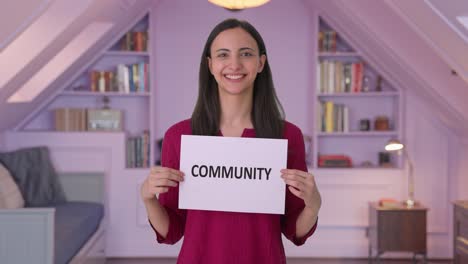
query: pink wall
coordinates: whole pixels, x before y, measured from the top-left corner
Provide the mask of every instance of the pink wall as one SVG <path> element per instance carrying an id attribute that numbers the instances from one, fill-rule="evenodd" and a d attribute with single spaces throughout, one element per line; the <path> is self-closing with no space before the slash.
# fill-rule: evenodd
<path id="1" fill-rule="evenodd" d="M 216 24 L 224 19 L 231 17 L 246 19 L 258 29 L 265 41 L 275 84 L 279 96 L 285 110 L 287 119 L 295 123 L 305 131 L 312 117 L 308 108 L 308 103 L 311 98 L 309 92 L 311 88 L 310 73 L 313 66 L 312 43 L 314 30 L 311 24 L 311 14 L 301 1 L 271 1 L 268 5 L 258 8 L 236 12 L 228 11 L 201 0 L 193 1 L 174 0 L 172 1 L 162 1 L 157 7 L 156 17 L 157 25 L 152 33 L 156 59 L 156 64 L 153 72 L 156 76 L 156 87 L 155 112 L 158 126 L 155 131 L 158 138 L 173 123 L 190 117 L 196 100 L 198 87 L 198 69 L 202 50 L 209 33 Z"/>

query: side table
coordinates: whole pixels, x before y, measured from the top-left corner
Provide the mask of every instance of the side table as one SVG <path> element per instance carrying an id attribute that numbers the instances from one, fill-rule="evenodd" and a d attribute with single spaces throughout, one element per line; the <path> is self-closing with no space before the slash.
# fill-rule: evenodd
<path id="1" fill-rule="evenodd" d="M 374 259 L 380 264 L 380 256 L 385 252 L 391 251 L 406 252 L 413 252 L 413 262 L 417 264 L 417 256 L 421 254 L 423 263 L 426 263 L 427 255 L 426 229 L 427 215 L 427 208 L 419 204 L 409 208 L 405 204 L 389 207 L 380 206 L 376 201 L 369 204 L 369 225 L 368 229 L 369 245 L 369 263 L 372 263 Z M 372 256 L 375 249 L 376 255 Z"/>
<path id="2" fill-rule="evenodd" d="M 453 225 L 454 229 L 454 239 L 453 243 L 454 253 L 454 264 L 459 264 L 468 263 L 468 201 L 454 201 L 454 221 Z"/>

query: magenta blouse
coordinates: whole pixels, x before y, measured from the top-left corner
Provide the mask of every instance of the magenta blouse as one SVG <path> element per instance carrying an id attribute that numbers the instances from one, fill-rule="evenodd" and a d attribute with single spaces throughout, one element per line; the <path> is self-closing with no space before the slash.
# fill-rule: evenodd
<path id="1" fill-rule="evenodd" d="M 182 246 L 177 263 L 182 264 L 263 264 L 287 263 L 281 236 L 282 233 L 296 245 L 302 245 L 315 231 L 317 224 L 303 237 L 296 237 L 296 220 L 305 206 L 303 200 L 295 196 L 286 187 L 286 206 L 284 215 L 268 214 L 223 212 L 219 211 L 187 210 L 178 208 L 178 187 L 173 187 L 166 193 L 159 195 L 159 201 L 166 209 L 170 219 L 169 229 L 166 239 L 155 231 L 158 243 L 174 244 L 184 237 Z M 191 135 L 191 127 L 190 120 L 184 120 L 170 127 L 164 137 L 162 153 L 162 166 L 179 169 L 181 135 Z M 291 123 L 285 121 L 284 138 L 288 140 L 287 168 L 307 171 L 303 137 L 300 129 Z M 255 137 L 255 129 L 245 129 L 241 137 Z"/>

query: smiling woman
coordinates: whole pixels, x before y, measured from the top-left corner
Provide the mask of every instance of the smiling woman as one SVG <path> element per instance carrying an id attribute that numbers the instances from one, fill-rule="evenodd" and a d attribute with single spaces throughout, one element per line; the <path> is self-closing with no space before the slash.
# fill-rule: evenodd
<path id="1" fill-rule="evenodd" d="M 302 245 L 315 232 L 321 200 L 313 175 L 307 172 L 303 135 L 299 128 L 283 119 L 282 109 L 275 92 L 264 41 L 256 29 L 249 22 L 233 19 L 227 19 L 216 26 L 209 35 L 201 57 L 199 77 L 199 93 L 196 105 L 191 119 L 182 121 L 169 128 L 164 137 L 162 152 L 162 166 L 152 168 L 141 188 L 141 196 L 145 206 L 149 220 L 154 230 L 159 243 L 173 244 L 185 237 L 177 263 L 202 263 L 206 264 L 223 263 L 227 264 L 242 263 L 250 264 L 263 263 L 276 264 L 285 263 L 286 259 L 281 234 L 283 234 L 296 245 Z M 211 211 L 186 209 L 179 199 L 179 184 L 190 184 L 190 180 L 184 181 L 184 176 L 190 174 L 198 179 L 209 178 L 248 179 L 249 184 L 254 184 L 254 179 L 264 181 L 274 179 L 269 177 L 271 172 L 281 174 L 281 178 L 288 187 L 285 193 L 279 192 L 277 197 L 285 198 L 284 214 L 232 212 L 225 203 L 221 210 Z M 279 169 L 265 168 L 260 165 L 245 166 L 245 157 L 240 154 L 235 155 L 238 167 L 228 166 L 210 166 L 203 164 L 194 165 L 185 173 L 180 171 L 181 141 L 182 135 L 219 136 L 288 139 L 287 152 L 287 168 Z M 208 199 L 221 199 L 217 194 L 211 194 Z M 223 146 L 228 151 L 236 151 L 235 147 Z M 197 151 L 209 151 L 198 148 Z M 213 181 L 206 180 L 207 185 Z M 262 244 L 258 241 L 269 241 Z"/>

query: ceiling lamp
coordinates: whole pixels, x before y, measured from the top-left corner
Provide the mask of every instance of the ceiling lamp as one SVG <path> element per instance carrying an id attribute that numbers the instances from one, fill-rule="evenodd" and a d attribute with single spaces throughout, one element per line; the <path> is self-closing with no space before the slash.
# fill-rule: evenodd
<path id="1" fill-rule="evenodd" d="M 262 5 L 265 4 L 271 0 L 207 0 L 210 2 L 214 4 L 230 10 L 241 10 L 243 9 L 257 7 Z"/>

